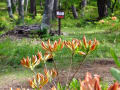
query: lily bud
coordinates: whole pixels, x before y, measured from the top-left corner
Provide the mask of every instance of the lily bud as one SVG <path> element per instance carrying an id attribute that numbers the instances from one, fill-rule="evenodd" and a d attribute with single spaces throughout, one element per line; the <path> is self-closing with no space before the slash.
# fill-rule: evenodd
<path id="1" fill-rule="evenodd" d="M 87 43 L 86 38 L 87 37 L 83 36 L 83 42 L 86 49 L 87 47 Z"/>
<path id="2" fill-rule="evenodd" d="M 37 56 L 38 54 L 38 58 L 41 62 L 42 58 L 42 54 L 43 53 L 39 52 L 38 52 Z"/>
<path id="3" fill-rule="evenodd" d="M 92 42 L 93 41 L 89 40 L 88 45 L 91 46 Z"/>
<path id="4" fill-rule="evenodd" d="M 77 52 L 81 55 L 86 55 L 84 52 L 80 51 Z"/>
<path id="5" fill-rule="evenodd" d="M 44 50 L 47 50 L 47 48 L 44 42 L 42 41 L 41 45 Z"/>
<path id="6" fill-rule="evenodd" d="M 30 67 L 30 64 L 29 59 L 30 61 L 29 57 L 27 57 L 26 62 L 26 66 L 29 67 Z"/>
<path id="7" fill-rule="evenodd" d="M 61 37 L 58 42 L 58 46 L 61 42 Z"/>

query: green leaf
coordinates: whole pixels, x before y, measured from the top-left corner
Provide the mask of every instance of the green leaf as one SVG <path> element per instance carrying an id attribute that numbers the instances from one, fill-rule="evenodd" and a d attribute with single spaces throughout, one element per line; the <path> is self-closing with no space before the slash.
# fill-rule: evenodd
<path id="1" fill-rule="evenodd" d="M 118 58 L 113 49 L 110 50 L 110 51 L 115 63 L 119 68 L 120 66 L 120 62 Z"/>
<path id="2" fill-rule="evenodd" d="M 73 79 L 71 82 L 69 88 L 70 86 L 70 90 L 80 90 L 80 85 L 79 81 L 74 78 Z"/>
<path id="3" fill-rule="evenodd" d="M 109 86 L 108 83 L 104 82 L 101 82 L 101 90 L 107 90 Z"/>
<path id="4" fill-rule="evenodd" d="M 111 68 L 110 71 L 112 75 L 116 80 L 120 82 L 120 70 L 119 70 L 115 68 Z"/>
<path id="5" fill-rule="evenodd" d="M 57 85 L 57 90 L 65 90 L 65 87 L 61 87 L 63 86 L 59 83 Z"/>

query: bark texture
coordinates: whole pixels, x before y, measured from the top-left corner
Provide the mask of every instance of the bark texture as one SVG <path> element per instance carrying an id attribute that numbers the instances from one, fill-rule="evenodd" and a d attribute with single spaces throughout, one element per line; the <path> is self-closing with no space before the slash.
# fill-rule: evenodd
<path id="1" fill-rule="evenodd" d="M 45 0 L 45 5 L 43 17 L 41 25 L 41 30 L 48 28 L 47 29 L 51 28 L 50 27 L 50 23 L 52 19 L 52 15 L 54 3 L 54 0 Z"/>
<path id="2" fill-rule="evenodd" d="M 27 15 L 28 5 L 28 0 L 25 0 L 25 12 Z"/>
<path id="3" fill-rule="evenodd" d="M 78 14 L 75 6 L 73 5 L 71 6 L 73 15 L 76 20 L 78 18 Z"/>
<path id="4" fill-rule="evenodd" d="M 107 0 L 97 0 L 97 4 L 98 8 L 99 19 L 103 19 L 101 18 L 108 16 L 108 9 L 107 11 L 108 7 L 107 4 Z"/>
<path id="5" fill-rule="evenodd" d="M 33 18 L 35 18 L 36 14 L 36 0 L 30 0 L 30 13 L 31 13 Z"/>
<path id="6" fill-rule="evenodd" d="M 81 3 L 81 15 L 83 18 L 84 14 L 85 8 L 87 4 L 87 0 L 82 0 Z"/>
<path id="7" fill-rule="evenodd" d="M 13 18 L 12 5 L 11 0 L 7 0 L 8 13 L 10 18 Z"/>
<path id="8" fill-rule="evenodd" d="M 52 17 L 54 19 L 56 19 L 56 12 L 58 9 L 58 4 L 59 4 L 58 0 L 54 0 L 54 4 Z"/>
<path id="9" fill-rule="evenodd" d="M 18 8 L 19 15 L 22 22 L 24 22 L 24 0 L 18 0 L 19 5 Z"/>

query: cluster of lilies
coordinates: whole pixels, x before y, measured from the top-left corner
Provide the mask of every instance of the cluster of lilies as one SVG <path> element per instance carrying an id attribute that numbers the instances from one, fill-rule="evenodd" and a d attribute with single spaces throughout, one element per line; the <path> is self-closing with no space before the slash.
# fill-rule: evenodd
<path id="1" fill-rule="evenodd" d="M 94 75 L 94 77 L 92 77 L 91 73 L 87 72 L 84 80 L 81 81 L 81 79 L 79 79 L 80 85 L 80 90 L 102 90 L 100 83 L 100 76 L 98 75 Z M 39 84 L 40 86 L 38 90 L 40 90 L 41 89 L 43 85 L 47 84 L 48 80 L 49 79 L 45 79 L 45 77 L 43 75 L 39 74 L 37 74 L 36 79 L 37 77 L 37 82 L 41 82 L 41 84 Z M 106 90 L 120 90 L 120 84 L 117 82 L 116 81 L 113 85 L 109 86 Z M 33 81 L 30 81 L 30 85 L 34 88 L 37 87 L 34 83 L 33 85 Z M 54 86 L 50 89 L 48 90 L 60 90 L 58 89 Z M 22 89 L 18 88 L 15 90 L 30 90 L 28 89 Z M 12 88 L 9 89 L 12 90 Z M 34 82 L 36 82 L 35 80 Z M 76 88 L 75 90 L 77 90 Z"/>
<path id="2" fill-rule="evenodd" d="M 55 52 L 62 50 L 64 47 L 65 45 L 65 47 L 70 49 L 71 50 L 73 54 L 77 54 L 84 55 L 88 54 L 92 51 L 94 51 L 99 43 L 98 42 L 95 38 L 94 41 L 89 40 L 88 43 L 85 36 L 83 36 L 83 40 L 82 41 L 77 39 L 73 39 L 72 41 L 62 41 L 60 38 L 58 41 L 54 41 L 53 43 L 53 45 L 49 39 L 46 43 L 42 41 L 41 44 L 42 49 L 46 52 L 45 53 L 44 55 L 40 52 L 38 52 L 38 54 L 34 56 L 31 57 L 33 58 L 26 57 L 28 58 L 24 58 L 21 60 L 21 64 L 25 67 L 31 69 L 33 72 L 34 70 L 34 68 L 42 62 L 46 63 L 47 60 L 54 57 L 55 56 Z M 34 71 L 35 77 L 31 80 L 29 80 L 30 86 L 33 88 L 41 89 L 44 86 L 50 81 L 57 76 L 58 72 L 57 70 L 53 69 L 51 71 L 47 70 L 47 67 L 45 67 L 44 72 L 45 74 L 44 75 L 40 73 L 35 73 Z M 56 90 L 54 86 L 52 89 L 52 90 Z"/>

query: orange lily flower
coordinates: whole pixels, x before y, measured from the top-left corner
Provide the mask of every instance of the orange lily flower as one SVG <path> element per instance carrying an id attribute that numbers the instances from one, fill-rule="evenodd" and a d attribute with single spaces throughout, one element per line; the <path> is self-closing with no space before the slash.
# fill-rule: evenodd
<path id="1" fill-rule="evenodd" d="M 59 49 L 57 48 L 62 49 L 64 45 L 64 41 L 63 43 L 61 40 L 60 38 L 58 42 L 56 41 L 55 40 L 54 44 L 51 44 L 49 39 L 47 42 L 48 43 L 45 43 L 42 41 L 41 45 L 44 51 L 45 50 L 47 52 L 51 53 L 57 51 Z"/>
<path id="2" fill-rule="evenodd" d="M 95 50 L 96 46 L 100 43 L 95 39 L 91 47 L 90 48 L 91 51 Z"/>
<path id="3" fill-rule="evenodd" d="M 21 64 L 26 67 L 31 69 L 31 70 L 37 65 L 41 62 L 39 61 L 41 60 L 37 59 L 37 56 L 32 56 L 32 61 L 31 58 L 27 57 L 26 60 L 24 57 L 21 61 Z"/>
<path id="4" fill-rule="evenodd" d="M 93 79 L 92 76 L 90 73 L 86 73 L 85 80 L 81 81 L 80 79 L 80 90 L 101 90 L 100 83 L 100 77 L 97 75 L 93 76 L 95 77 Z"/>
<path id="5" fill-rule="evenodd" d="M 55 69 L 52 69 L 50 72 L 50 73 L 53 79 L 54 78 L 58 75 L 56 74 L 58 74 Z"/>
<path id="6" fill-rule="evenodd" d="M 20 88 L 16 88 L 16 90 L 20 90 Z"/>
<path id="7" fill-rule="evenodd" d="M 29 80 L 29 83 L 32 88 L 39 88 L 40 89 L 44 87 L 42 86 L 44 86 L 48 83 L 49 79 L 50 81 L 52 77 L 53 79 L 57 74 L 57 72 L 53 69 L 50 71 L 49 71 L 46 69 L 44 69 L 44 71 L 45 75 L 38 73 L 37 74 L 35 78 L 32 79 L 34 80 Z"/>
<path id="8" fill-rule="evenodd" d="M 22 90 L 20 88 L 16 88 L 16 90 Z M 13 90 L 11 87 L 10 90 Z M 25 90 L 25 89 L 24 88 L 24 90 Z"/>
<path id="9" fill-rule="evenodd" d="M 112 20 L 117 20 L 117 18 L 118 17 L 114 16 L 113 15 Z"/>
<path id="10" fill-rule="evenodd" d="M 120 84 L 117 82 L 115 82 L 113 86 L 112 84 L 108 89 L 109 90 L 120 90 Z"/>
<path id="11" fill-rule="evenodd" d="M 54 86 L 50 89 L 53 90 L 57 90 L 55 86 Z"/>
<path id="12" fill-rule="evenodd" d="M 81 51 L 79 51 L 77 52 L 81 55 L 85 55 L 87 54 Z"/>
<path id="13" fill-rule="evenodd" d="M 76 39 L 74 39 L 70 42 L 71 41 L 65 41 L 65 46 L 71 50 L 71 51 L 75 51 L 78 47 L 79 45 L 80 47 L 80 42 L 81 44 L 80 40 Z"/>
<path id="14" fill-rule="evenodd" d="M 88 41 L 88 44 L 86 38 L 87 37 L 83 36 L 83 42 L 84 46 L 86 49 L 87 50 L 90 48 L 91 51 L 95 50 L 96 46 L 99 44 L 97 40 L 96 41 L 96 37 L 93 42 L 93 44 L 91 40 Z"/>
<path id="15" fill-rule="evenodd" d="M 32 59 L 28 57 L 27 58 L 23 58 L 21 61 L 21 64 L 26 67 L 31 69 L 31 70 L 35 69 L 33 68 L 38 65 L 38 63 L 39 65 L 41 61 L 49 59 L 51 56 L 50 54 L 45 54 L 44 57 L 43 57 L 41 52 L 38 52 L 38 58 L 35 54 L 35 57 L 33 54 Z"/>
<path id="16" fill-rule="evenodd" d="M 44 71 L 45 75 L 49 78 L 55 78 L 57 75 L 57 71 L 54 69 L 53 69 L 49 71 L 46 69 L 44 69 Z"/>
<path id="17" fill-rule="evenodd" d="M 83 36 L 83 43 L 85 47 L 86 49 L 87 47 L 87 41 L 85 36 Z"/>
<path id="18" fill-rule="evenodd" d="M 43 75 L 38 73 L 35 78 L 32 79 L 34 80 L 29 80 L 29 83 L 32 88 L 40 88 L 40 89 L 45 85 L 48 83 L 48 78 L 47 77 Z"/>

